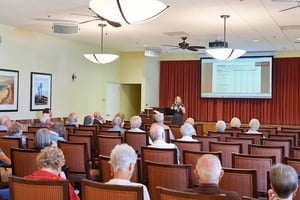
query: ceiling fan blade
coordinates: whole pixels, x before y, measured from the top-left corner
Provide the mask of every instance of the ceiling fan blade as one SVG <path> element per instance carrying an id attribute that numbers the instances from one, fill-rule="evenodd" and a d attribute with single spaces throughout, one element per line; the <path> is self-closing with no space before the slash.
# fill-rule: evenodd
<path id="1" fill-rule="evenodd" d="M 296 6 L 290 7 L 279 11 L 279 12 L 283 12 L 289 10 L 299 7 L 300 7 L 300 5 L 298 5 Z"/>
<path id="2" fill-rule="evenodd" d="M 174 47 L 181 48 L 175 45 L 167 45 L 163 44 L 162 46 Z"/>
<path id="3" fill-rule="evenodd" d="M 189 46 L 188 48 L 201 49 L 205 49 L 207 47 L 203 46 Z"/>
<path id="4" fill-rule="evenodd" d="M 84 16 L 89 17 L 97 18 L 97 16 L 90 15 L 86 14 L 74 13 L 69 13 L 72 15 Z"/>
<path id="5" fill-rule="evenodd" d="M 101 20 L 97 18 L 95 19 L 87 20 L 79 23 L 79 24 L 83 24 L 88 23 L 94 21 Z"/>
<path id="6" fill-rule="evenodd" d="M 194 51 L 198 51 L 200 49 L 196 48 L 195 48 L 191 46 L 190 46 L 186 48 L 187 50 Z"/>
<path id="7" fill-rule="evenodd" d="M 121 27 L 121 24 L 117 22 L 111 21 L 105 18 L 104 18 L 98 14 L 93 10 L 90 8 L 89 8 L 99 19 L 105 21 L 112 26 L 118 28 L 116 27 Z"/>

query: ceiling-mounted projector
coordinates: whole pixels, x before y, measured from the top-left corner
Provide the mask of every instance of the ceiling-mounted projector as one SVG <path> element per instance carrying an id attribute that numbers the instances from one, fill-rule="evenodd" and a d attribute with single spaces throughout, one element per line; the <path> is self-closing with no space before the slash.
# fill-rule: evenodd
<path id="1" fill-rule="evenodd" d="M 63 34 L 77 34 L 79 30 L 79 25 L 76 23 L 53 23 L 53 31 L 54 33 Z"/>

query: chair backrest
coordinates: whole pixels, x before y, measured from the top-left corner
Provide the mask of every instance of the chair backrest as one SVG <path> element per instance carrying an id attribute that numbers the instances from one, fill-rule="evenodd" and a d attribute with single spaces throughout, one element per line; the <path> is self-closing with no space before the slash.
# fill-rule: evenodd
<path id="1" fill-rule="evenodd" d="M 145 168 L 147 172 L 147 179 L 145 180 L 149 190 L 150 196 L 151 199 L 155 199 L 155 190 L 156 186 L 166 187 L 166 188 L 183 191 L 187 189 L 192 187 L 192 165 L 188 165 L 166 164 L 159 163 L 147 161 L 145 163 Z"/>
<path id="2" fill-rule="evenodd" d="M 110 158 L 109 156 L 105 156 L 99 155 L 99 168 L 100 182 L 106 182 L 113 178 L 113 174 L 111 172 L 111 167 L 109 162 Z M 140 158 L 138 158 L 135 167 L 135 169 L 131 178 L 131 182 L 140 182 L 141 180 L 140 178 L 141 162 Z"/>
<path id="3" fill-rule="evenodd" d="M 11 150 L 12 174 L 13 175 L 23 177 L 32 173 L 37 170 L 38 170 L 38 168 L 36 164 L 36 158 L 37 156 L 40 152 L 40 150 L 27 149 L 13 148 Z"/>
<path id="4" fill-rule="evenodd" d="M 124 134 L 125 142 L 126 143 L 134 148 L 138 155 L 142 154 L 141 153 L 141 146 L 147 146 L 149 143 L 149 133 L 147 132 L 133 132 L 125 131 L 125 136 Z"/>
<path id="5" fill-rule="evenodd" d="M 165 140 L 168 144 L 169 143 L 171 142 L 170 135 L 170 129 L 164 129 L 165 131 Z"/>
<path id="6" fill-rule="evenodd" d="M 291 147 L 291 157 L 295 158 L 299 158 L 300 160 L 300 147 Z"/>
<path id="7" fill-rule="evenodd" d="M 203 145 L 201 141 L 184 141 L 174 140 L 173 143 L 178 147 L 180 151 L 180 155 L 181 155 L 183 150 L 198 151 L 202 151 L 203 149 Z M 183 159 L 182 156 L 181 156 L 180 157 L 180 163 L 183 163 Z"/>
<path id="8" fill-rule="evenodd" d="M 98 153 L 99 155 L 110 156 L 111 150 L 118 144 L 122 144 L 123 142 L 123 137 L 121 136 L 110 136 L 98 135 L 97 138 L 98 149 Z"/>
<path id="9" fill-rule="evenodd" d="M 173 134 L 175 139 L 178 139 L 182 137 L 182 133 L 180 131 L 180 127 L 178 126 L 170 126 L 170 128 Z"/>
<path id="10" fill-rule="evenodd" d="M 196 167 L 196 164 L 199 158 L 204 155 L 207 154 L 211 154 L 217 156 L 222 163 L 222 152 L 210 152 L 202 151 L 194 152 L 196 151 L 183 150 L 182 152 L 183 164 L 191 164 L 193 167 L 193 171 Z M 193 178 L 193 185 L 198 185 L 198 181 L 194 175 Z"/>
<path id="11" fill-rule="evenodd" d="M 26 137 L 26 148 L 29 149 L 33 149 L 34 147 L 34 140 L 35 139 Z"/>
<path id="12" fill-rule="evenodd" d="M 81 174 L 85 175 L 89 180 L 90 178 L 90 173 L 88 163 L 88 155 L 87 144 L 85 143 L 71 142 L 67 142 L 59 141 L 58 143 L 58 147 L 63 151 L 66 162 L 67 170 L 68 173 Z"/>
<path id="13" fill-rule="evenodd" d="M 79 128 L 81 130 L 93 130 L 95 134 L 97 134 L 99 127 L 97 124 L 89 125 L 90 126 L 85 125 L 81 125 L 80 123 Z"/>
<path id="14" fill-rule="evenodd" d="M 298 146 L 298 133 L 279 133 L 275 135 L 274 134 L 270 134 L 269 137 L 271 139 L 286 140 L 287 140 L 287 139 L 292 141 L 291 146 Z"/>
<path id="15" fill-rule="evenodd" d="M 10 199 L 13 200 L 27 199 L 34 200 L 65 200 L 70 199 L 69 194 L 69 182 L 66 180 L 33 180 L 27 179 L 20 177 L 15 176 L 11 176 L 10 178 L 9 176 L 9 183 Z"/>
<path id="16" fill-rule="evenodd" d="M 20 138 L 13 137 L 1 136 L 0 139 L 0 147 L 5 154 L 10 158 L 11 158 L 11 153 L 10 149 L 13 148 L 22 148 L 22 140 L 21 136 Z"/>
<path id="17" fill-rule="evenodd" d="M 209 151 L 209 142 L 212 141 L 220 141 L 220 137 L 216 136 L 197 136 L 199 135 L 193 137 L 199 141 L 202 141 L 203 147 L 203 151 Z"/>
<path id="18" fill-rule="evenodd" d="M 141 156 L 142 160 L 142 165 L 146 160 L 150 161 L 163 163 L 170 164 L 177 164 L 177 152 L 175 148 L 157 148 L 146 146 L 142 146 L 141 148 L 142 152 Z"/>
<path id="19" fill-rule="evenodd" d="M 233 137 L 233 132 L 222 132 L 208 131 L 208 136 L 215 136 L 220 137 L 220 141 L 223 142 L 225 142 L 225 138 L 228 137 Z"/>
<path id="20" fill-rule="evenodd" d="M 269 171 L 272 165 L 275 164 L 275 160 L 276 160 L 275 156 L 253 155 L 239 154 L 233 153 L 232 156 L 232 166 L 233 168 L 252 169 L 256 169 L 257 177 L 257 191 L 262 193 L 266 193 L 267 191 L 267 171 Z"/>
<path id="21" fill-rule="evenodd" d="M 262 133 L 265 138 L 269 138 L 269 135 L 272 134 L 272 130 L 268 129 L 258 129 L 257 131 L 261 133 Z"/>
<path id="22" fill-rule="evenodd" d="M 98 155 L 94 154 L 96 153 L 95 142 L 93 139 L 93 135 L 91 134 L 68 134 L 68 139 L 66 139 L 70 142 L 83 142 L 87 144 L 88 158 L 90 161 L 93 157 L 94 158 Z"/>
<path id="23" fill-rule="evenodd" d="M 285 157 L 284 159 L 284 163 L 293 167 L 296 171 L 299 177 L 300 175 L 300 159 L 298 158 Z"/>
<path id="24" fill-rule="evenodd" d="M 281 130 L 283 131 L 278 131 L 276 135 L 287 135 L 285 136 L 295 135 L 295 141 L 296 139 L 294 146 L 299 146 L 300 142 L 300 130 Z"/>
<path id="25" fill-rule="evenodd" d="M 115 185 L 108 184 L 92 181 L 86 179 L 82 179 L 81 186 L 82 200 L 100 199 L 111 200 L 121 199 L 124 200 L 140 200 L 144 199 L 143 190 L 143 186 Z"/>
<path id="26" fill-rule="evenodd" d="M 69 133 L 74 133 L 74 129 L 76 129 L 76 126 L 74 125 L 69 125 L 65 124 L 65 126 L 64 124 L 65 128 L 68 132 Z"/>
<path id="27" fill-rule="evenodd" d="M 232 158 L 231 154 L 234 153 L 241 153 L 242 151 L 242 145 L 241 143 L 225 142 L 209 142 L 209 151 L 214 152 L 222 151 L 222 165 L 223 167 L 227 167 L 231 168 L 232 166 Z"/>
<path id="28" fill-rule="evenodd" d="M 35 138 L 35 136 L 36 132 L 28 131 L 24 131 L 23 130 L 22 135 L 26 136 L 26 138 L 33 138 L 31 139 Z"/>
<path id="29" fill-rule="evenodd" d="M 254 138 L 235 137 L 226 137 L 225 140 L 227 142 L 234 142 L 241 143 L 242 145 L 242 153 L 244 154 L 248 154 L 248 144 L 254 144 Z"/>
<path id="30" fill-rule="evenodd" d="M 262 139 L 261 140 L 261 145 L 279 146 L 284 146 L 284 157 L 289 157 L 290 155 L 290 149 L 292 145 L 293 141 L 291 139 L 277 138 L 264 138 Z"/>
<path id="31" fill-rule="evenodd" d="M 119 131 L 112 131 L 104 130 L 100 130 L 98 133 L 98 135 L 109 136 L 121 136 L 121 132 Z"/>
<path id="32" fill-rule="evenodd" d="M 224 172 L 224 173 L 220 182 L 219 183 L 220 188 L 225 189 L 223 190 L 235 191 L 241 196 L 246 196 L 257 197 L 257 178 L 256 169 L 249 169 L 229 168 L 223 168 Z"/>
<path id="33" fill-rule="evenodd" d="M 250 144 L 249 146 L 248 144 L 249 150 L 249 154 L 256 155 L 274 156 L 273 155 L 276 157 L 276 163 L 279 163 L 283 161 L 284 153 L 284 146 L 278 146 L 272 145 L 265 146 L 267 145 L 262 145 Z"/>
<path id="34" fill-rule="evenodd" d="M 156 186 L 156 200 L 175 200 L 173 199 L 180 200 L 223 200 L 225 199 L 225 195 L 201 195 L 196 193 L 186 192 L 175 190 L 158 186 L 157 188 Z"/>
<path id="35" fill-rule="evenodd" d="M 254 144 L 261 144 L 260 140 L 261 140 L 262 137 L 263 139 L 263 134 L 255 133 L 239 133 L 238 132 L 237 137 L 245 137 L 250 138 L 248 137 L 253 138 L 254 138 Z"/>
<path id="36" fill-rule="evenodd" d="M 244 132 L 243 128 L 227 128 L 226 127 L 225 132 L 232 132 L 233 133 L 233 137 L 237 137 L 238 133 L 240 133 Z"/>

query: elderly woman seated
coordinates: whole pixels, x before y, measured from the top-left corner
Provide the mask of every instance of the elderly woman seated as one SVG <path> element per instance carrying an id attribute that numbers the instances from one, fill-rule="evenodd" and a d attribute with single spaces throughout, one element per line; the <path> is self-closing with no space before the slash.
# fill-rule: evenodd
<path id="1" fill-rule="evenodd" d="M 226 123 L 222 120 L 218 120 L 216 124 L 216 131 L 219 132 L 225 132 L 226 127 Z"/>
<path id="2" fill-rule="evenodd" d="M 246 132 L 249 133 L 256 133 L 261 134 L 258 130 L 260 126 L 260 123 L 258 119 L 252 118 L 249 123 L 249 124 L 250 129 Z"/>
<path id="3" fill-rule="evenodd" d="M 199 141 L 197 140 L 192 138 L 193 135 L 196 135 L 196 132 L 193 126 L 189 123 L 185 123 L 181 126 L 180 131 L 182 135 L 182 137 L 176 140 L 183 141 Z"/>
<path id="4" fill-rule="evenodd" d="M 39 170 L 38 170 L 27 176 L 25 178 L 29 179 L 38 180 L 65 180 L 66 178 L 65 174 L 63 173 L 61 169 L 64 164 L 65 164 L 65 160 L 63 152 L 57 147 L 46 147 L 40 152 L 36 159 L 36 163 L 38 167 Z M 70 200 L 79 200 L 79 198 L 75 192 L 73 187 L 70 183 L 69 186 Z"/>

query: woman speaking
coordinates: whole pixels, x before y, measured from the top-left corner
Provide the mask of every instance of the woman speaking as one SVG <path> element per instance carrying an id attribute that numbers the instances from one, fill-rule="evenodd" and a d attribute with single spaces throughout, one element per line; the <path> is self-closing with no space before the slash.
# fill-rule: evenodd
<path id="1" fill-rule="evenodd" d="M 174 117 L 172 119 L 172 123 L 174 123 L 182 125 L 184 122 L 183 116 L 185 113 L 185 109 L 184 104 L 183 104 L 180 96 L 176 96 L 174 102 L 171 107 L 172 110 L 174 110 Z"/>

